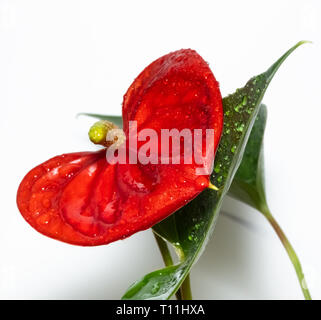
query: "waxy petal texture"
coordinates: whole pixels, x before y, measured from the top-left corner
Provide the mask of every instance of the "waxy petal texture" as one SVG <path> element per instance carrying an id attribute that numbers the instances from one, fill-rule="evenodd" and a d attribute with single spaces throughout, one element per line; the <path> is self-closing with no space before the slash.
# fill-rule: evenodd
<path id="1" fill-rule="evenodd" d="M 211 167 L 221 134 L 223 122 L 222 100 L 218 85 L 206 62 L 194 50 L 180 50 L 164 56 L 153 62 L 137 77 L 124 96 L 123 107 L 124 130 L 128 141 L 131 135 L 129 128 L 129 121 L 137 121 L 138 133 L 145 129 L 154 129 L 158 134 L 158 147 L 161 143 L 161 129 L 193 130 L 198 129 L 214 129 L 214 138 L 205 149 L 206 139 L 205 134 L 201 136 L 201 142 L 203 161 L 202 165 L 196 163 L 194 158 L 191 164 L 183 164 L 183 155 L 179 154 L 180 164 L 171 164 L 172 154 L 169 153 L 170 164 L 143 164 L 139 162 L 135 164 L 111 164 L 106 161 L 106 151 L 72 153 L 59 156 L 51 159 L 31 170 L 21 182 L 17 196 L 17 203 L 20 211 L 29 224 L 45 235 L 68 243 L 87 246 L 106 244 L 129 236 L 138 231 L 149 228 L 177 210 L 195 197 L 209 185 L 209 174 L 198 175 L 196 169 L 202 166 Z M 145 143 L 139 141 L 138 148 Z M 128 142 L 126 148 L 128 152 Z"/>

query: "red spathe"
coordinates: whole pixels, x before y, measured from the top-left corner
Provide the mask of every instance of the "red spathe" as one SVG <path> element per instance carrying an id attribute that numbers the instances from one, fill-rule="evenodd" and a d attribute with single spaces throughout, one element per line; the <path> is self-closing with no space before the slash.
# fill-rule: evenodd
<path id="1" fill-rule="evenodd" d="M 125 238 L 141 230 L 147 229 L 176 211 L 197 196 L 209 183 L 209 175 L 198 176 L 195 169 L 201 166 L 194 164 L 183 164 L 183 158 L 180 164 L 107 164 L 105 149 L 97 152 L 84 152 L 61 155 L 51 159 L 31 170 L 24 178 L 19 187 L 17 195 L 17 203 L 20 211 L 29 224 L 44 235 L 72 244 L 87 246 L 101 245 Z M 124 96 L 123 111 L 124 132 L 128 138 L 128 121 L 137 121 L 137 131 L 147 128 L 155 130 L 160 137 L 161 129 L 214 129 L 214 143 L 204 162 L 204 166 L 210 166 L 214 160 L 214 154 L 217 148 L 222 131 L 223 119 L 222 100 L 218 84 L 206 62 L 193 50 L 180 50 L 164 56 L 151 63 L 135 80 Z M 206 143 L 204 135 L 202 143 Z"/>

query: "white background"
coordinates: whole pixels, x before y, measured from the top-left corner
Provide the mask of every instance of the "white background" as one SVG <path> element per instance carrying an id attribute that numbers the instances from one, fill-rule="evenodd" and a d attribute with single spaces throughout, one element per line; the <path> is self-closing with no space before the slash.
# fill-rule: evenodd
<path id="1" fill-rule="evenodd" d="M 268 199 L 272 211 L 291 241 L 301 259 L 311 293 L 314 298 L 321 298 L 321 267 L 320 152 L 321 26 L 321 1 L 313 1 L 164 1 L 28 1 L 0 0 L 0 140 L 1 146 L 0 171 L 0 298 L 11 299 L 119 299 L 130 284 L 145 274 L 163 265 L 150 231 L 137 233 L 129 239 L 101 247 L 85 248 L 68 245 L 45 237 L 37 233 L 23 220 L 16 207 L 15 200 L 17 187 L 24 175 L 34 166 L 57 154 L 96 149 L 87 139 L 87 131 L 93 120 L 83 117 L 76 120 L 75 115 L 80 112 L 120 114 L 122 97 L 132 81 L 145 66 L 163 54 L 182 48 L 195 48 L 208 62 L 220 84 L 223 96 L 243 85 L 250 77 L 263 71 L 283 53 L 299 40 L 310 40 L 315 42 L 299 48 L 285 63 L 275 77 L 264 99 L 269 113 L 265 142 L 266 178 Z M 302 295 L 293 269 L 285 252 L 271 228 L 259 213 L 233 200 L 227 199 L 224 204 L 224 210 L 244 220 L 246 225 L 238 223 L 224 215 L 220 216 L 215 232 L 202 257 L 192 271 L 193 295 L 198 299 L 301 299 Z"/>

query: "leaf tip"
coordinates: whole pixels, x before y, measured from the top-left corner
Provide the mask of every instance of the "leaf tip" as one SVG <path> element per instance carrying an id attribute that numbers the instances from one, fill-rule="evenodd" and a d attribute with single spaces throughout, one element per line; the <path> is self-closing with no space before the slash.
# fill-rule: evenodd
<path id="1" fill-rule="evenodd" d="M 76 120 L 77 119 L 80 117 L 78 116 L 82 116 L 86 114 L 84 113 L 77 113 L 75 116 Z"/>
<path id="2" fill-rule="evenodd" d="M 219 191 L 219 188 L 215 186 L 215 185 L 210 182 L 209 181 L 209 185 L 208 188 L 214 190 L 215 191 Z"/>
<path id="3" fill-rule="evenodd" d="M 302 40 L 298 42 L 296 46 L 300 46 L 307 43 L 313 44 L 313 42 L 309 40 Z"/>

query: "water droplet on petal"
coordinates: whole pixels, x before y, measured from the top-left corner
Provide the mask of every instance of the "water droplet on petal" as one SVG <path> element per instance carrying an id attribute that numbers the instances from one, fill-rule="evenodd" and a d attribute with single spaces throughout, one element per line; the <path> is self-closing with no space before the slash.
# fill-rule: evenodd
<path id="1" fill-rule="evenodd" d="M 44 208 L 49 209 L 51 207 L 51 203 L 50 199 L 46 198 L 45 197 L 42 201 L 42 204 Z"/>
<path id="2" fill-rule="evenodd" d="M 46 214 L 43 214 L 37 218 L 37 223 L 41 225 L 45 225 L 49 223 L 50 217 L 50 215 L 45 213 Z"/>
<path id="3" fill-rule="evenodd" d="M 206 187 L 207 185 L 208 187 L 208 179 L 205 177 L 201 176 L 199 177 L 195 180 L 197 187 L 201 189 Z"/>

